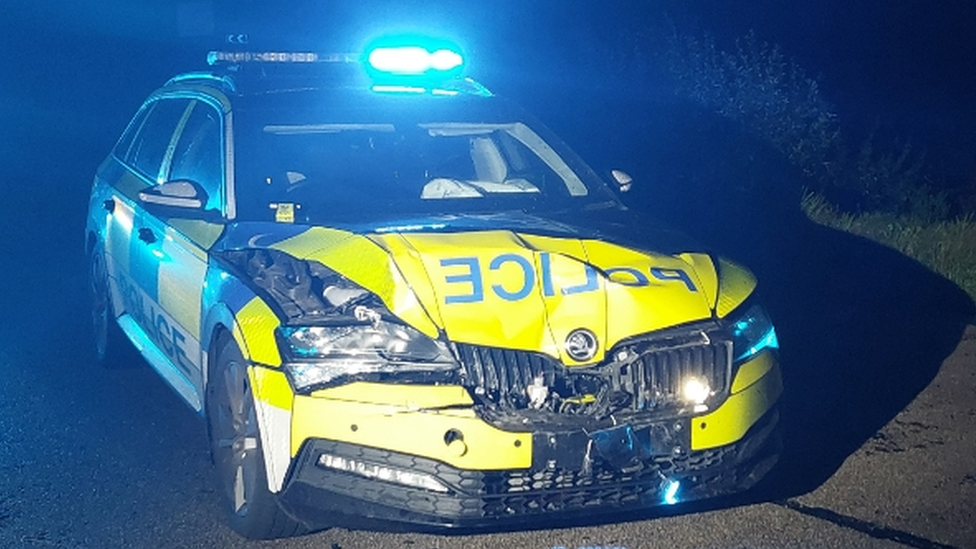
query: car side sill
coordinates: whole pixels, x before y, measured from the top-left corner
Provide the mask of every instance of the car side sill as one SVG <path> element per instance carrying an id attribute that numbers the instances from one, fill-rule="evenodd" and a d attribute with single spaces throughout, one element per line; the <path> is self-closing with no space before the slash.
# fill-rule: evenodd
<path id="1" fill-rule="evenodd" d="M 202 409 L 202 405 L 200 397 L 194 386 L 186 376 L 169 361 L 129 314 L 124 314 L 117 319 L 120 327 L 146 360 L 177 393 L 195 412 L 200 413 Z"/>

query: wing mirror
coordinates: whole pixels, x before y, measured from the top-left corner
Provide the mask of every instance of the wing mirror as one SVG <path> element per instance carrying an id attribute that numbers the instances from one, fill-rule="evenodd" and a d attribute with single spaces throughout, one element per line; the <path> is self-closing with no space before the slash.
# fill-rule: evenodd
<path id="1" fill-rule="evenodd" d="M 628 173 L 621 170 L 611 170 L 611 176 L 618 186 L 619 191 L 622 193 L 628 192 L 631 187 L 633 179 Z"/>
<path id="2" fill-rule="evenodd" d="M 206 192 L 197 184 L 188 180 L 174 180 L 153 186 L 139 192 L 139 199 L 142 203 L 167 207 L 184 209 L 203 210 L 207 199 Z"/>
<path id="3" fill-rule="evenodd" d="M 190 180 L 172 180 L 145 189 L 139 192 L 138 196 L 139 200 L 148 210 L 171 217 L 179 217 L 208 220 L 220 216 L 217 212 L 205 209 L 208 199 L 208 195 L 198 183 Z"/>

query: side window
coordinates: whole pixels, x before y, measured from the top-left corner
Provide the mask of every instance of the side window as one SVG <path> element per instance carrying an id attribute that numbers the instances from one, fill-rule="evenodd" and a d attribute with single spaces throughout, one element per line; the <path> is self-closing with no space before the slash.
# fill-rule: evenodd
<path id="1" fill-rule="evenodd" d="M 222 137 L 220 117 L 217 111 L 206 103 L 195 101 L 193 107 L 183 127 L 182 132 L 176 145 L 170 166 L 169 180 L 189 180 L 197 183 L 207 192 L 208 198 L 207 209 L 221 210 L 221 195 L 223 170 Z"/>
<path id="2" fill-rule="evenodd" d="M 171 147 L 173 135 L 189 104 L 189 100 L 177 99 L 165 99 L 156 101 L 147 115 L 145 121 L 134 138 L 124 160 L 144 176 L 154 183 L 162 183 L 159 179 L 159 172 L 167 151 Z"/>
<path id="3" fill-rule="evenodd" d="M 116 145 L 114 151 L 115 156 L 124 161 L 128 155 L 134 139 L 135 135 L 140 132 L 145 122 L 147 115 L 152 109 L 153 104 L 148 106 L 143 106 L 137 113 L 129 124 Z"/>

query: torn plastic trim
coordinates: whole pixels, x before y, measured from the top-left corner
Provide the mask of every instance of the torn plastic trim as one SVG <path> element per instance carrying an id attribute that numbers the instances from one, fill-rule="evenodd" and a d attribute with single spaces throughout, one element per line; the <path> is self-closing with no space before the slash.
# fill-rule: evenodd
<path id="1" fill-rule="evenodd" d="M 378 296 L 316 261 L 298 259 L 284 252 L 261 248 L 246 248 L 215 252 L 211 254 L 226 270 L 235 276 L 262 298 L 275 313 L 283 325 L 292 326 L 321 325 L 369 325 L 379 319 L 403 324 L 404 322 L 393 314 Z"/>
<path id="2" fill-rule="evenodd" d="M 622 421 L 643 425 L 666 418 L 689 417 L 719 407 L 729 395 L 733 375 L 732 352 L 732 336 L 727 322 L 708 321 L 626 340 L 612 348 L 604 361 L 596 366 L 568 367 L 549 357 L 538 353 L 455 344 L 461 366 L 461 384 L 469 389 L 476 403 L 479 415 L 497 427 L 505 429 L 597 429 L 610 427 Z M 695 381 L 690 392 L 686 387 L 689 380 Z"/>

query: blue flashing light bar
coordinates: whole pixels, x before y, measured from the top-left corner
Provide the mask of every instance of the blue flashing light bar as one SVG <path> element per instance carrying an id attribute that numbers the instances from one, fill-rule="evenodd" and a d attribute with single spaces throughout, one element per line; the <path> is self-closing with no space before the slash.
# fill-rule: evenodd
<path id="1" fill-rule="evenodd" d="M 459 52 L 448 49 L 439 49 L 431 51 L 419 46 L 403 46 L 399 47 L 378 47 L 369 52 L 367 59 L 369 66 L 376 71 L 397 75 L 422 75 L 432 73 L 447 73 L 459 68 L 463 65 L 463 58 Z"/>
<path id="2" fill-rule="evenodd" d="M 363 60 L 364 65 L 374 78 L 384 79 L 393 78 L 412 78 L 437 79 L 452 78 L 460 76 L 466 61 L 459 47 L 450 41 L 426 36 L 403 35 L 380 37 L 367 46 Z"/>

